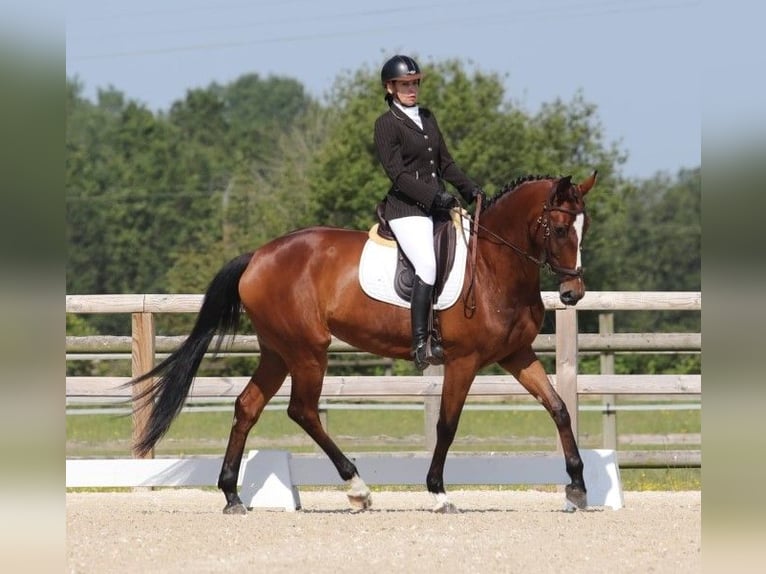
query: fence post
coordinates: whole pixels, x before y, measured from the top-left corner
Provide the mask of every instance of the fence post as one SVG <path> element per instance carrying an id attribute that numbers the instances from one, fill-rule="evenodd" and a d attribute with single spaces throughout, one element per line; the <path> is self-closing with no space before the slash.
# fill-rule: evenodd
<path id="1" fill-rule="evenodd" d="M 578 428 L 578 400 L 577 387 L 578 327 L 577 312 L 572 306 L 556 311 L 556 382 L 557 392 L 565 404 L 570 415 L 572 431 L 575 439 L 579 441 Z M 558 439 L 558 449 L 562 449 L 560 439 Z"/>
<path id="2" fill-rule="evenodd" d="M 132 376 L 137 377 L 147 372 L 154 366 L 155 344 L 154 315 L 150 313 L 132 313 Z M 142 404 L 135 397 L 152 384 L 152 380 L 148 379 L 133 387 L 132 392 L 134 398 L 133 405 L 134 411 L 132 417 L 133 427 L 132 436 L 134 444 L 143 433 L 148 421 L 149 409 L 136 410 Z M 154 458 L 154 448 L 148 453 L 141 458 Z"/>
<path id="3" fill-rule="evenodd" d="M 604 408 L 602 422 L 603 448 L 617 450 L 617 445 L 616 409 L 612 408 L 616 405 L 616 395 L 612 394 L 606 394 L 602 399 Z M 603 336 L 608 336 L 614 333 L 614 313 L 601 313 L 599 316 L 599 333 Z M 600 354 L 600 372 L 602 375 L 607 374 L 614 374 L 614 352 L 610 351 L 605 351 Z"/>
<path id="4" fill-rule="evenodd" d="M 436 428 L 438 421 L 441 399 L 441 395 L 426 395 L 424 398 L 424 414 L 425 436 L 425 449 L 432 453 L 436 445 L 437 436 L 437 432 Z M 442 364 L 438 366 L 430 366 L 425 369 L 423 374 L 427 376 L 444 376 L 444 368 Z"/>

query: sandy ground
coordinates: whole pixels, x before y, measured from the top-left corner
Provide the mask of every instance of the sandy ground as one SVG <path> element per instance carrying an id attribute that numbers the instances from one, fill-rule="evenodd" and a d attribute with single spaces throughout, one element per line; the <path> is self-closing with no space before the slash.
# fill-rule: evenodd
<path id="1" fill-rule="evenodd" d="M 451 516 L 431 513 L 432 497 L 425 492 L 373 492 L 373 509 L 356 514 L 350 511 L 343 491 L 301 491 L 302 510 L 295 512 L 256 510 L 245 516 L 222 515 L 224 496 L 216 491 L 189 489 L 115 493 L 67 493 L 66 498 L 67 533 L 66 548 L 66 571 L 72 573 L 223 573 L 227 572 L 392 574 L 414 572 L 469 573 L 520 572 L 536 573 L 664 572 L 676 574 L 701 571 L 701 492 L 626 492 L 624 509 L 601 508 L 563 513 L 563 494 L 550 492 L 483 490 L 450 491 L 450 498 L 461 511 Z"/>

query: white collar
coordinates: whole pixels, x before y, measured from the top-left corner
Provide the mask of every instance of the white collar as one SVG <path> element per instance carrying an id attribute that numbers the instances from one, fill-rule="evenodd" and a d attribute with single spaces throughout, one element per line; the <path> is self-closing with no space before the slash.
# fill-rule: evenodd
<path id="1" fill-rule="evenodd" d="M 422 121 L 420 115 L 419 111 L 419 107 L 417 104 L 413 106 L 409 107 L 404 106 L 399 102 L 395 100 L 393 103 L 415 123 L 419 127 L 423 129 Z"/>

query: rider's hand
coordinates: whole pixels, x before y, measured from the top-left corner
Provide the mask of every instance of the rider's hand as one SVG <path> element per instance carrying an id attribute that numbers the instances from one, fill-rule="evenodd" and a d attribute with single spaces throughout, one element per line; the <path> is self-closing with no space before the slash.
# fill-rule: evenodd
<path id="1" fill-rule="evenodd" d="M 478 187 L 473 188 L 467 195 L 469 196 L 466 199 L 469 205 L 474 203 L 480 195 L 482 198 L 482 204 L 486 200 L 486 196 L 482 188 Z"/>
<path id="2" fill-rule="evenodd" d="M 445 190 L 439 190 L 436 194 L 432 203 L 433 207 L 441 209 L 450 209 L 458 206 L 458 202 L 456 198 Z"/>

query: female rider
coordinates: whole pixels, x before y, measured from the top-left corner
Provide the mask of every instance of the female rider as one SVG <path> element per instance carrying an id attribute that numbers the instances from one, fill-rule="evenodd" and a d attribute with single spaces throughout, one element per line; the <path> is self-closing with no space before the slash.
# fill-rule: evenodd
<path id="1" fill-rule="evenodd" d="M 427 345 L 429 334 L 429 317 L 432 306 L 433 287 L 436 279 L 436 261 L 433 243 L 433 225 L 432 214 L 434 209 L 450 209 L 458 205 L 456 198 L 446 191 L 443 181 L 451 183 L 468 203 L 473 202 L 482 191 L 455 163 L 448 150 L 433 113 L 417 104 L 422 72 L 413 58 L 403 55 L 395 55 L 382 66 L 381 79 L 389 109 L 375 120 L 374 141 L 379 161 L 392 183 L 385 200 L 384 215 L 401 249 L 414 267 L 415 277 L 411 300 L 412 354 L 415 366 L 422 371 L 430 364 L 442 364 L 443 352 L 440 346 Z"/>

